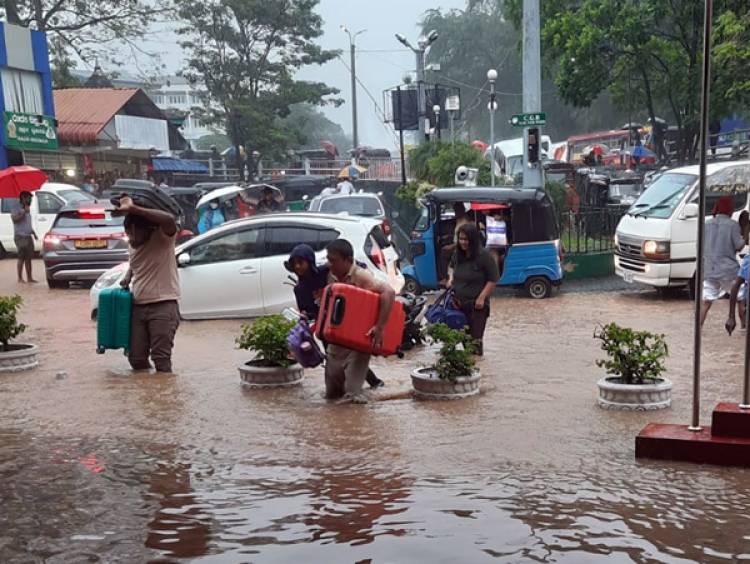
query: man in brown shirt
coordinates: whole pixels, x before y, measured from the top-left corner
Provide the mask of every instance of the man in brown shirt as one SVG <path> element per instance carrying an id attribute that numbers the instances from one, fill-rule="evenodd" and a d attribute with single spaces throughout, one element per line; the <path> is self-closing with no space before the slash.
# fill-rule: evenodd
<path id="1" fill-rule="evenodd" d="M 130 197 L 122 197 L 119 210 L 126 214 L 125 228 L 130 244 L 130 263 L 128 271 L 122 283 L 124 287 L 132 286 L 133 300 L 129 361 L 134 370 L 150 370 L 149 355 L 158 372 L 172 372 L 171 356 L 175 334 L 179 324 L 179 313 L 178 300 L 180 296 L 179 278 L 175 256 L 175 241 L 177 233 L 177 225 L 174 217 L 166 212 L 135 205 Z"/>
<path id="2" fill-rule="evenodd" d="M 384 328 L 395 300 L 395 292 L 390 286 L 377 280 L 365 269 L 358 266 L 354 259 L 353 246 L 345 239 L 338 239 L 327 245 L 327 256 L 330 272 L 328 282 L 349 284 L 380 294 L 380 305 L 378 318 L 375 325 L 367 332 L 375 347 L 382 345 Z M 362 404 L 368 401 L 362 390 L 369 368 L 370 354 L 357 351 L 338 345 L 330 344 L 327 349 L 328 357 L 325 368 L 326 399 L 337 399 L 343 403 L 351 403 Z"/>

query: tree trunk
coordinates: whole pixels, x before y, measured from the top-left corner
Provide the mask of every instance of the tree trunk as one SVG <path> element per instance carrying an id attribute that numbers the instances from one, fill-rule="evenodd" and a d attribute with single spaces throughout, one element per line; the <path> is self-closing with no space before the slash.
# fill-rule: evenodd
<path id="1" fill-rule="evenodd" d="M 17 0 L 4 0 L 4 7 L 5 9 L 7 22 L 10 24 L 20 25 L 21 23 L 20 18 L 18 12 Z"/>
<path id="2" fill-rule="evenodd" d="M 36 29 L 39 31 L 46 31 L 46 22 L 42 0 L 33 0 L 34 14 L 34 19 L 36 23 Z"/>

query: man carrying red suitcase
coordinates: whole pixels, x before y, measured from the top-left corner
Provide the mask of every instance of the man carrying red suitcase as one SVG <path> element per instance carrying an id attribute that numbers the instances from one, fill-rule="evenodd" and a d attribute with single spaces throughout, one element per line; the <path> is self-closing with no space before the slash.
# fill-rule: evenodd
<path id="1" fill-rule="evenodd" d="M 125 228 L 130 244 L 130 262 L 128 271 L 121 284 L 127 288 L 132 280 L 133 306 L 132 310 L 129 361 L 134 370 L 146 370 L 150 369 L 149 356 L 158 372 L 172 372 L 171 357 L 175 334 L 179 324 L 179 313 L 178 300 L 180 296 L 179 277 L 174 253 L 177 225 L 174 217 L 168 212 L 135 205 L 130 197 L 122 197 L 119 203 L 119 211 L 126 214 Z"/>
<path id="2" fill-rule="evenodd" d="M 377 322 L 367 333 L 376 347 L 382 345 L 384 329 L 395 300 L 395 293 L 389 285 L 378 281 L 365 269 L 355 264 L 352 244 L 343 239 L 338 239 L 327 245 L 327 257 L 330 271 L 328 283 L 345 283 L 380 294 L 380 304 Z M 367 403 L 367 397 L 363 394 L 362 389 L 369 368 L 370 354 L 357 351 L 338 345 L 330 344 L 328 348 L 328 359 L 325 369 L 326 399 L 339 399 L 341 403 Z"/>

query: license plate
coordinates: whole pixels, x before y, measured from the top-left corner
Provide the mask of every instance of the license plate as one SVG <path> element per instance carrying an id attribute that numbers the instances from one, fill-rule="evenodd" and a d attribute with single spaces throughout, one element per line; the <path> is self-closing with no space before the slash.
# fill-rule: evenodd
<path id="1" fill-rule="evenodd" d="M 634 277 L 634 273 L 630 271 L 624 270 L 623 271 L 623 280 L 627 283 L 633 283 Z"/>
<path id="2" fill-rule="evenodd" d="M 76 240 L 75 243 L 75 248 L 80 249 L 101 249 L 107 247 L 107 240 Z"/>

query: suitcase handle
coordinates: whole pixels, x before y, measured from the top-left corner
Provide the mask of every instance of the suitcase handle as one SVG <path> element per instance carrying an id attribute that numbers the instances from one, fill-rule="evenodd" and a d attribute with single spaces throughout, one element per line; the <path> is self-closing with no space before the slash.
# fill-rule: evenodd
<path id="1" fill-rule="evenodd" d="M 343 296 L 337 296 L 334 300 L 332 313 L 331 318 L 331 324 L 335 326 L 336 325 L 340 325 L 343 321 L 345 315 L 346 305 L 345 300 Z"/>

